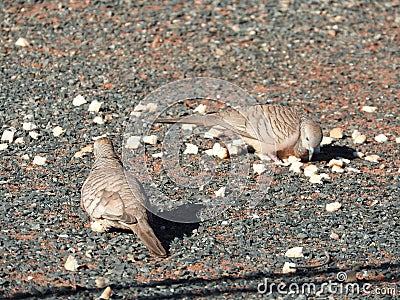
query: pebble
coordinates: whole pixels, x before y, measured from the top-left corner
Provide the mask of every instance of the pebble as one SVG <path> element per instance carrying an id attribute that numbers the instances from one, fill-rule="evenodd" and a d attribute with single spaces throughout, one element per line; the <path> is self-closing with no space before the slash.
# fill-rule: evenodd
<path id="1" fill-rule="evenodd" d="M 324 183 L 322 181 L 322 177 L 319 175 L 314 173 L 310 176 L 309 177 L 309 182 L 315 184 L 320 184 Z"/>
<path id="2" fill-rule="evenodd" d="M 365 112 L 371 113 L 376 111 L 377 107 L 371 106 L 364 106 L 360 109 Z"/>
<path id="3" fill-rule="evenodd" d="M 112 293 L 112 289 L 109 287 L 107 287 L 100 296 L 99 299 L 103 299 L 107 300 L 110 299 Z"/>
<path id="4" fill-rule="evenodd" d="M 342 167 L 343 165 L 343 160 L 337 159 L 331 159 L 328 163 L 328 165 L 332 167 L 335 166 Z"/>
<path id="5" fill-rule="evenodd" d="M 163 152 L 159 152 L 159 153 L 152 154 L 151 156 L 154 158 L 161 158 L 163 156 Z"/>
<path id="6" fill-rule="evenodd" d="M 338 234 L 334 232 L 333 231 L 330 235 L 330 239 L 331 238 L 335 240 L 339 240 L 340 238 Z"/>
<path id="7" fill-rule="evenodd" d="M 28 131 L 36 129 L 37 127 L 36 125 L 30 122 L 24 122 L 22 127 L 24 128 L 22 129 Z"/>
<path id="8" fill-rule="evenodd" d="M 352 138 L 353 139 L 354 139 L 361 135 L 361 134 L 358 130 L 354 130 L 351 136 Z"/>
<path id="9" fill-rule="evenodd" d="M 303 163 L 299 161 L 294 161 L 296 162 L 292 162 L 289 168 L 290 171 L 297 173 L 301 173 L 301 168 L 303 165 Z"/>
<path id="10" fill-rule="evenodd" d="M 346 171 L 356 173 L 361 173 L 361 171 L 355 168 L 350 167 L 346 167 Z"/>
<path id="11" fill-rule="evenodd" d="M 282 269 L 282 273 L 284 274 L 295 273 L 296 271 L 296 265 L 295 263 L 285 262 L 283 267 Z"/>
<path id="12" fill-rule="evenodd" d="M 332 138 L 339 139 L 343 138 L 343 132 L 342 128 L 338 127 L 333 129 L 330 131 L 330 137 Z"/>
<path id="13" fill-rule="evenodd" d="M 339 173 L 343 173 L 344 171 L 344 169 L 342 167 L 335 165 L 333 166 L 332 167 L 332 172 Z"/>
<path id="14" fill-rule="evenodd" d="M 140 141 L 141 137 L 139 136 L 132 136 L 127 139 L 125 147 L 129 149 L 136 149 L 140 147 L 141 146 L 141 142 Z"/>
<path id="15" fill-rule="evenodd" d="M 90 112 L 99 112 L 101 106 L 103 102 L 100 102 L 96 100 L 93 100 L 90 104 L 88 110 Z"/>
<path id="16" fill-rule="evenodd" d="M 182 124 L 181 126 L 182 130 L 185 130 L 192 131 L 193 129 L 196 125 L 192 124 Z"/>
<path id="17" fill-rule="evenodd" d="M 36 155 L 33 160 L 33 164 L 36 165 L 44 165 L 46 162 L 46 157 L 41 157 L 43 156 Z"/>
<path id="18" fill-rule="evenodd" d="M 103 288 L 107 287 L 110 283 L 110 280 L 108 278 L 102 277 L 98 277 L 95 279 L 96 287 L 99 288 Z"/>
<path id="19" fill-rule="evenodd" d="M 146 110 L 147 112 L 151 112 L 153 113 L 157 111 L 157 103 L 148 103 L 146 106 Z"/>
<path id="20" fill-rule="evenodd" d="M 387 136 L 383 134 L 378 134 L 380 135 L 375 136 L 374 140 L 375 138 L 375 142 L 376 141 L 379 143 L 383 143 L 387 141 L 388 140 Z"/>
<path id="21" fill-rule="evenodd" d="M 7 143 L 3 143 L 1 144 L 0 145 L 0 151 L 2 151 L 8 148 L 8 144 Z"/>
<path id="22" fill-rule="evenodd" d="M 76 96 L 73 100 L 73 102 L 72 102 L 74 106 L 80 106 L 86 103 L 87 103 L 87 102 L 83 96 L 81 95 Z"/>
<path id="23" fill-rule="evenodd" d="M 92 152 L 93 150 L 93 145 L 91 145 L 93 144 L 89 145 L 85 147 L 84 147 L 79 151 L 74 154 L 74 156 L 75 158 L 79 158 L 83 156 L 84 154 L 88 152 Z"/>
<path id="24" fill-rule="evenodd" d="M 14 138 L 15 128 L 11 128 L 4 130 L 4 131 L 2 135 L 1 140 L 2 141 L 7 141 L 8 143 L 12 143 Z"/>
<path id="25" fill-rule="evenodd" d="M 184 154 L 197 154 L 198 152 L 198 147 L 196 145 L 189 143 L 184 143 L 186 144 L 186 148 L 184 152 Z"/>
<path id="26" fill-rule="evenodd" d="M 16 138 L 14 142 L 16 144 L 23 144 L 24 142 L 24 138 L 22 137 L 18 137 L 20 138 Z"/>
<path id="27" fill-rule="evenodd" d="M 222 187 L 216 191 L 215 192 L 215 196 L 218 197 L 224 197 L 225 195 L 226 187 Z"/>
<path id="28" fill-rule="evenodd" d="M 97 116 L 93 118 L 93 122 L 99 125 L 103 125 L 105 123 L 104 119 L 100 116 Z"/>
<path id="29" fill-rule="evenodd" d="M 400 144 L 400 137 L 398 137 L 395 139 L 396 143 Z"/>
<path id="30" fill-rule="evenodd" d="M 57 137 L 64 133 L 64 131 L 62 127 L 58 126 L 57 126 L 53 128 L 52 131 L 54 136 Z"/>
<path id="31" fill-rule="evenodd" d="M 225 159 L 229 157 L 229 152 L 226 148 L 221 146 L 219 143 L 215 143 L 213 146 L 213 148 L 211 149 L 206 150 L 205 153 L 210 156 L 216 156 L 222 159 Z"/>
<path id="32" fill-rule="evenodd" d="M 143 142 L 147 144 L 156 145 L 157 143 L 158 137 L 155 135 L 149 135 L 151 136 L 147 136 L 143 137 Z"/>
<path id="33" fill-rule="evenodd" d="M 195 108 L 194 111 L 195 112 L 196 112 L 200 114 L 205 114 L 207 109 L 207 106 L 203 104 L 201 104 Z"/>
<path id="34" fill-rule="evenodd" d="M 363 158 L 367 161 L 374 162 L 378 162 L 380 158 L 378 155 L 377 155 L 371 154 L 373 155 L 368 155 Z"/>
<path id="35" fill-rule="evenodd" d="M 329 137 L 323 136 L 322 140 L 320 144 L 321 146 L 326 145 L 330 145 L 332 142 L 333 141 L 332 137 Z"/>
<path id="36" fill-rule="evenodd" d="M 204 137 L 210 139 L 211 139 L 221 136 L 221 131 L 218 130 L 214 128 L 211 128 L 210 130 L 204 133 Z"/>
<path id="37" fill-rule="evenodd" d="M 330 212 L 334 212 L 338 210 L 342 207 L 341 203 L 337 202 L 334 202 L 326 204 L 326 211 Z"/>
<path id="38" fill-rule="evenodd" d="M 32 139 L 37 140 L 39 136 L 39 133 L 35 131 L 31 131 L 30 130 L 29 135 Z"/>
<path id="39" fill-rule="evenodd" d="M 304 168 L 304 175 L 308 177 L 312 177 L 311 176 L 316 174 L 318 171 L 318 167 L 314 165 L 311 164 L 309 165 L 308 166 Z"/>
<path id="40" fill-rule="evenodd" d="M 359 135 L 353 139 L 353 142 L 356 144 L 363 144 L 366 140 L 367 136 L 366 138 L 366 135 L 363 135 L 361 134 Z"/>
<path id="41" fill-rule="evenodd" d="M 266 169 L 265 164 L 258 164 L 254 163 L 253 166 L 253 173 L 260 175 L 264 172 L 265 172 Z"/>
<path id="42" fill-rule="evenodd" d="M 295 258 L 297 258 L 304 257 L 303 252 L 303 247 L 294 247 L 289 249 L 288 249 L 285 254 L 286 257 Z"/>
<path id="43" fill-rule="evenodd" d="M 20 157 L 25 160 L 29 160 L 30 158 L 28 154 L 25 154 Z"/>
<path id="44" fill-rule="evenodd" d="M 64 265 L 64 268 L 69 271 L 77 271 L 77 270 L 79 266 L 75 258 L 71 255 L 69 255 Z"/>
<path id="45" fill-rule="evenodd" d="M 22 37 L 20 37 L 15 43 L 16 46 L 25 47 L 29 47 L 30 45 L 27 39 Z"/>

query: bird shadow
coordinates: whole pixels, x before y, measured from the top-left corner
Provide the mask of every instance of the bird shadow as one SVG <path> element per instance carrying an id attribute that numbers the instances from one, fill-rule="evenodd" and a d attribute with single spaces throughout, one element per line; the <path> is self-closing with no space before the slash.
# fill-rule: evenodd
<path id="1" fill-rule="evenodd" d="M 312 160 L 321 162 L 322 161 L 329 161 L 332 159 L 339 157 L 345 158 L 351 160 L 355 159 L 356 157 L 353 153 L 357 151 L 356 150 L 350 147 L 346 146 L 335 146 L 328 145 L 321 147 L 320 152 L 314 155 Z"/>
<path id="2" fill-rule="evenodd" d="M 149 221 L 153 230 L 160 241 L 164 247 L 169 252 L 169 247 L 172 241 L 176 238 L 181 239 L 185 236 L 190 236 L 194 230 L 198 228 L 200 224 L 200 220 L 191 218 L 193 215 L 193 210 L 199 210 L 203 207 L 199 205 L 199 207 L 195 207 L 191 206 L 190 208 L 183 206 L 168 212 L 164 212 L 161 214 L 158 213 L 157 215 L 149 211 L 148 212 L 149 217 Z M 178 221 L 172 221 L 174 220 L 180 220 Z"/>

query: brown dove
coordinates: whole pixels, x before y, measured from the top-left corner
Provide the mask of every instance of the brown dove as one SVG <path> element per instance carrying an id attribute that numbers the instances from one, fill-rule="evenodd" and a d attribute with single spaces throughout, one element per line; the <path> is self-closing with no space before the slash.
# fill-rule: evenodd
<path id="1" fill-rule="evenodd" d="M 322 131 L 320 125 L 305 115 L 300 113 L 295 109 L 290 107 L 278 105 L 261 104 L 252 106 L 236 108 L 237 109 L 230 108 L 222 112 L 211 113 L 204 115 L 194 115 L 182 118 L 162 119 L 156 119 L 156 122 L 167 123 L 178 123 L 195 124 L 210 127 L 217 126 L 242 136 L 245 142 L 254 148 L 256 154 L 262 157 L 266 155 L 276 162 L 280 162 L 279 158 L 283 158 L 293 155 L 300 158 L 311 160 L 314 152 L 319 151 L 319 146 L 322 139 Z"/>
<path id="2" fill-rule="evenodd" d="M 113 148 L 111 141 L 107 138 L 100 138 L 95 141 L 94 148 L 95 161 L 89 176 L 83 184 L 81 192 L 81 206 L 89 215 L 94 222 L 91 227 L 93 231 L 104 232 L 111 228 L 115 228 L 132 230 L 148 248 L 155 254 L 162 257 L 166 256 L 166 252 L 150 226 L 148 222 L 147 212 L 144 203 L 146 196 L 139 182 L 134 177 L 130 185 L 128 184 L 123 167 Z"/>

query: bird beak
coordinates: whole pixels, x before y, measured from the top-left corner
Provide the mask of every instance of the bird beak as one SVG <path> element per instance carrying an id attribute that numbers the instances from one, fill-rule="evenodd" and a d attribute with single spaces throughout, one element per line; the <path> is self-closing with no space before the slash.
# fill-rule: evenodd
<path id="1" fill-rule="evenodd" d="M 315 151 L 314 148 L 310 147 L 309 150 L 309 160 L 310 162 Z"/>

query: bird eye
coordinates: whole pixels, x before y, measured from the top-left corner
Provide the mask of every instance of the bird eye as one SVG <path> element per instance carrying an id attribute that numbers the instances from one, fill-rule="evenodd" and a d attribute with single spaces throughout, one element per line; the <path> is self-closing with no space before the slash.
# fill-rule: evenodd
<path id="1" fill-rule="evenodd" d="M 309 141 L 309 137 L 306 137 L 306 141 Z"/>

